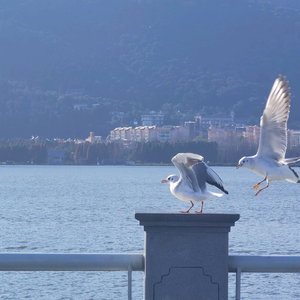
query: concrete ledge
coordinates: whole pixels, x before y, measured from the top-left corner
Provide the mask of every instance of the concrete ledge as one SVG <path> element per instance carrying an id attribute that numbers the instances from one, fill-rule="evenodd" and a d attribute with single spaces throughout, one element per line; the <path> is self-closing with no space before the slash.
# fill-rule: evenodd
<path id="1" fill-rule="evenodd" d="M 230 227 L 234 226 L 235 222 L 239 219 L 240 215 L 230 211 L 226 212 L 214 211 L 209 211 L 201 214 L 189 213 L 187 214 L 176 211 L 167 211 L 145 210 L 136 210 L 135 213 L 135 218 L 139 221 L 140 225 L 147 227 L 162 227 L 166 226 L 171 227 L 201 227 L 206 228 L 206 230 L 217 228 L 222 231 L 230 231 Z"/>

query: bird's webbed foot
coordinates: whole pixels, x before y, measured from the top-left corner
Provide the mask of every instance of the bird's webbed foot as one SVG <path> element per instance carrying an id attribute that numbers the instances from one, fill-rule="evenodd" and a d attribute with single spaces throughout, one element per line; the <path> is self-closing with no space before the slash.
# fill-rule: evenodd
<path id="1" fill-rule="evenodd" d="M 189 213 L 189 212 L 194 205 L 195 204 L 191 201 L 190 201 L 192 205 L 191 206 L 187 211 L 180 211 L 180 213 Z"/>
<path id="2" fill-rule="evenodd" d="M 267 183 L 267 185 L 263 188 L 259 190 L 255 193 L 255 197 L 256 196 L 263 190 L 269 187 L 269 183 Z"/>
<path id="3" fill-rule="evenodd" d="M 255 189 L 257 190 L 259 186 L 262 182 L 266 181 L 267 177 L 266 177 L 261 181 L 259 182 L 252 188 Z M 256 196 L 259 192 L 259 191 L 254 195 Z"/>
<path id="4" fill-rule="evenodd" d="M 257 190 L 259 186 L 259 184 L 255 184 L 257 185 L 253 186 L 254 187 L 252 188 Z"/>
<path id="5" fill-rule="evenodd" d="M 201 209 L 199 211 L 195 211 L 195 213 L 200 214 L 202 213 L 203 209 L 203 200 L 201 203 Z"/>

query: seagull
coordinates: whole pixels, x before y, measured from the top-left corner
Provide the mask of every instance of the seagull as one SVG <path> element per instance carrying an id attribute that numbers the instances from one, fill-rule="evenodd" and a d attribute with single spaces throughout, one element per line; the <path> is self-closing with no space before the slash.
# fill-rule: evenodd
<path id="1" fill-rule="evenodd" d="M 287 145 L 287 121 L 289 116 L 290 102 L 290 88 L 287 88 L 288 82 L 280 74 L 274 83 L 270 93 L 262 116 L 260 120 L 260 125 L 261 129 L 259 146 L 256 155 L 248 157 L 241 158 L 238 163 L 237 168 L 244 167 L 265 178 L 253 187 L 256 191 L 262 182 L 266 181 L 267 185 L 256 192 L 255 196 L 268 187 L 270 181 L 281 181 L 286 180 L 293 183 L 300 183 L 299 176 L 289 165 L 290 163 L 294 163 L 300 160 L 300 157 L 292 158 L 285 158 L 285 156 Z"/>
<path id="2" fill-rule="evenodd" d="M 224 194 L 211 192 L 206 189 L 206 182 L 210 184 L 214 185 L 227 194 L 229 194 L 219 176 L 203 161 L 203 157 L 199 155 L 191 153 L 179 153 L 172 158 L 172 162 L 178 170 L 180 174 L 180 178 L 176 175 L 170 175 L 165 179 L 160 182 L 170 184 L 170 190 L 173 195 L 180 200 L 191 203 L 191 207 L 186 211 L 179 211 L 182 213 L 189 213 L 195 202 L 201 202 L 201 207 L 200 211 L 195 211 L 195 213 L 202 213 L 203 207 L 203 201 L 215 197 L 222 197 Z"/>

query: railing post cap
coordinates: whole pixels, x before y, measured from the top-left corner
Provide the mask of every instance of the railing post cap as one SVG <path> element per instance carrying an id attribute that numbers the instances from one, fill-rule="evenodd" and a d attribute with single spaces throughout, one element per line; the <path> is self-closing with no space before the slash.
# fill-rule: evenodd
<path id="1" fill-rule="evenodd" d="M 147 210 L 135 210 L 135 217 L 140 223 L 140 225 L 149 226 L 174 226 L 213 227 L 223 227 L 234 226 L 234 224 L 240 217 L 240 215 L 231 211 L 221 211 L 211 210 L 201 214 L 191 213 L 186 214 L 175 211 L 169 211 Z"/>

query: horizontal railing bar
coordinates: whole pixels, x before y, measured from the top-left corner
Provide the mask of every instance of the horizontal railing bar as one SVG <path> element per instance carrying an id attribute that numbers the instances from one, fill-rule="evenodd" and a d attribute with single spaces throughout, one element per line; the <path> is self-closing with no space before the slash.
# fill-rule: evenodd
<path id="1" fill-rule="evenodd" d="M 0 253 L 0 271 L 128 271 L 129 264 L 133 271 L 144 271 L 144 258 L 143 254 L 51 254 L 29 253 Z M 267 273 L 300 273 L 300 256 L 234 256 L 230 255 L 228 259 L 228 272 L 236 272 L 239 267 L 242 272 Z"/>
<path id="2" fill-rule="evenodd" d="M 50 254 L 28 253 L 0 253 L 0 271 L 128 271 L 128 266 L 131 266 L 132 271 L 144 271 L 144 258 L 143 254 Z"/>
<path id="3" fill-rule="evenodd" d="M 229 256 L 228 267 L 228 272 L 236 272 L 238 267 L 242 272 L 267 273 L 300 273 L 300 256 Z"/>

